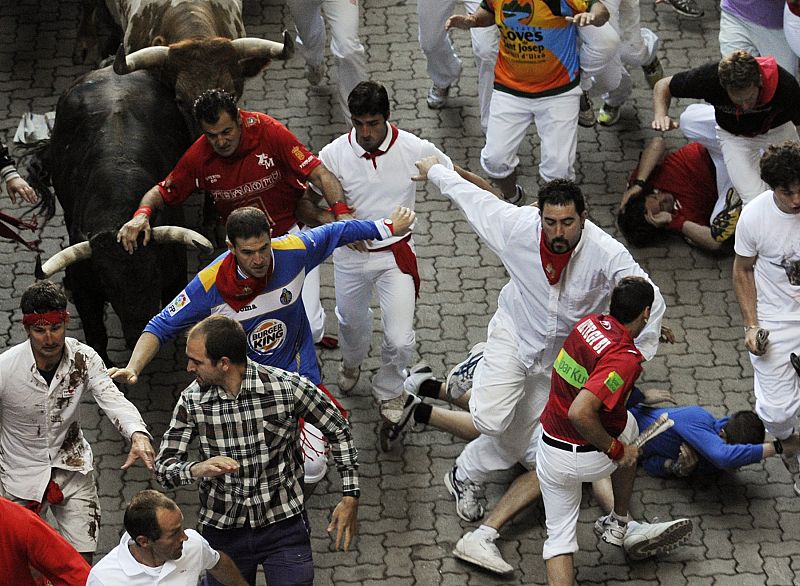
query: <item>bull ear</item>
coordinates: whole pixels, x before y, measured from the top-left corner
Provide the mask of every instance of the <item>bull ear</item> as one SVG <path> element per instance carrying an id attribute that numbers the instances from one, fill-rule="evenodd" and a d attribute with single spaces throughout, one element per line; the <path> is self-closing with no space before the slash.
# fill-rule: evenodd
<path id="1" fill-rule="evenodd" d="M 167 45 L 165 38 L 161 35 L 156 35 L 158 36 L 154 37 L 151 43 L 151 46 L 163 46 Z"/>

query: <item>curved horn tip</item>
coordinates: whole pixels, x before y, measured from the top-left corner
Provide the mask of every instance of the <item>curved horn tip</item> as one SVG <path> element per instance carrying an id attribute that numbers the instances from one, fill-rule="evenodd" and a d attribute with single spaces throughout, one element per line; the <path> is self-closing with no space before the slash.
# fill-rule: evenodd
<path id="1" fill-rule="evenodd" d="M 293 56 L 295 48 L 294 38 L 289 32 L 288 30 L 283 30 L 283 43 L 284 47 L 280 57 L 281 59 L 286 60 L 290 59 Z"/>
<path id="2" fill-rule="evenodd" d="M 124 45 L 121 43 L 118 48 L 115 57 L 113 64 L 113 69 L 116 74 L 120 75 L 124 75 L 130 72 L 129 71 Z"/>
<path id="3" fill-rule="evenodd" d="M 46 279 L 47 277 L 42 268 L 42 264 L 41 255 L 37 253 L 34 271 L 35 278 L 37 281 Z"/>
<path id="4" fill-rule="evenodd" d="M 205 254 L 209 254 L 213 251 L 213 247 L 208 240 L 204 242 L 193 239 L 191 241 L 193 246 L 198 249 Z"/>

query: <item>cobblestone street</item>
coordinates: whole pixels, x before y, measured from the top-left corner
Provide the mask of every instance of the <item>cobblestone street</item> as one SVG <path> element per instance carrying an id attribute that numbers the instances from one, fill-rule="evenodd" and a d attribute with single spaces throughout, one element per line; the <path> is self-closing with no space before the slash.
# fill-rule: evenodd
<path id="1" fill-rule="evenodd" d="M 333 464 L 307 504 L 311 522 L 317 585 L 423 585 L 546 584 L 545 566 L 540 554 L 545 534 L 543 508 L 539 502 L 502 531 L 497 543 L 505 559 L 517 569 L 511 577 L 499 577 L 454 559 L 450 551 L 470 524 L 460 519 L 442 480 L 464 443 L 431 428 L 413 430 L 388 454 L 378 450 L 378 410 L 369 388 L 370 373 L 365 371 L 352 395 L 345 397 L 359 450 L 361 484 L 360 535 L 354 552 L 336 552 L 325 530 L 330 513 L 340 497 L 340 480 Z M 696 524 L 689 544 L 670 556 L 628 563 L 621 550 L 600 542 L 591 529 L 601 511 L 586 491 L 579 523 L 580 552 L 575 557 L 579 584 L 658 586 L 750 586 L 799 584 L 800 563 L 800 499 L 793 494 L 791 479 L 778 458 L 703 482 L 683 482 L 650 478 L 640 468 L 632 503 L 633 516 L 649 520 L 688 517 Z M 656 247 L 631 251 L 662 291 L 668 305 L 665 320 L 679 338 L 674 345 L 662 345 L 657 356 L 647 364 L 639 386 L 670 388 L 679 404 L 700 404 L 717 415 L 753 407 L 752 370 L 742 340 L 742 323 L 731 281 L 732 257 L 705 255 L 676 237 Z M 507 274 L 495 256 L 482 245 L 454 205 L 432 188 L 418 190 L 415 238 L 423 283 L 416 313 L 417 350 L 441 376 L 476 342 L 482 341 Z M 400 127 L 432 141 L 460 165 L 484 176 L 478 160 L 484 141 L 479 124 L 476 74 L 467 32 L 452 34 L 465 68 L 445 110 L 430 110 L 424 101 L 430 84 L 417 39 L 416 3 L 412 0 L 362 0 L 361 39 L 367 49 L 370 76 L 386 85 L 393 105 L 392 120 Z M 22 152 L 10 142 L 21 116 L 26 112 L 54 111 L 59 95 L 91 66 L 71 63 L 79 16 L 80 0 L 20 0 L 0 4 L 0 130 L 15 156 Z M 618 237 L 612 214 L 645 141 L 651 136 L 652 96 L 640 69 L 630 71 L 636 87 L 616 127 L 580 128 L 577 172 L 594 222 Z M 309 88 L 301 56 L 275 62 L 247 84 L 241 106 L 268 113 L 284 123 L 315 152 L 347 129 L 335 96 L 335 64 L 327 50 L 328 73 L 319 88 Z M 138 464 L 126 473 L 119 471 L 129 448 L 93 401 L 83 405 L 83 427 L 94 450 L 103 518 L 97 559 L 116 545 L 127 500 L 140 489 L 157 485 Z M 642 21 L 661 36 L 660 56 L 666 75 L 718 58 L 719 6 L 711 0 L 699 0 L 706 17 L 696 21 L 679 18 L 667 5 L 641 0 Z M 159 439 L 167 425 L 178 393 L 190 382 L 182 342 L 166 345 L 136 385 L 124 389 Z M 0 244 L 0 333 L 4 348 L 25 340 L 18 298 L 33 281 L 35 254 L 4 240 Z M 243 0 L 247 34 L 277 40 L 282 30 L 294 27 L 285 4 L 278 0 Z M 530 199 L 537 189 L 538 142 L 532 127 L 520 153 L 520 178 Z M 42 233 L 45 259 L 68 244 L 61 209 Z M 336 334 L 332 263 L 323 265 L 322 292 L 330 333 Z M 111 330 L 110 355 L 119 365 L 128 362 L 118 319 L 109 307 L 106 320 Z M 189 528 L 195 525 L 198 501 L 194 487 L 170 493 L 181 505 Z M 334 392 L 339 350 L 322 350 L 323 378 Z M 488 508 L 492 507 L 518 470 L 497 475 L 487 487 Z M 376 316 L 372 351 L 363 368 L 374 371 L 380 364 L 380 322 Z M 214 257 L 189 254 L 190 277 Z M 190 228 L 199 228 L 199 200 L 191 199 L 188 214 Z M 73 306 L 70 335 L 83 339 L 80 321 Z M 3 195 L 0 209 L 17 216 L 23 211 Z M 666 135 L 670 149 L 685 144 L 678 130 Z M 670 112 L 676 116 L 690 101 L 676 100 Z"/>

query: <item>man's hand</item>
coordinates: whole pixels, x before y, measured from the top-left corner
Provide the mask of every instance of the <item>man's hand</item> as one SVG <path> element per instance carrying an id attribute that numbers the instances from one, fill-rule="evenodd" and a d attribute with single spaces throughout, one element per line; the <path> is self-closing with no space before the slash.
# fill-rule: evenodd
<path id="1" fill-rule="evenodd" d="M 665 389 L 650 389 L 641 391 L 644 397 L 643 404 L 647 405 L 651 405 L 664 402 L 674 404 L 676 403 L 670 391 Z"/>
<path id="2" fill-rule="evenodd" d="M 145 433 L 139 432 L 134 432 L 131 437 L 131 448 L 127 460 L 121 467 L 122 470 L 127 470 L 137 459 L 141 459 L 143 464 L 146 466 L 152 476 L 155 470 L 154 461 L 155 463 L 155 453 L 149 437 Z"/>
<path id="3" fill-rule="evenodd" d="M 762 335 L 763 341 L 759 341 L 758 337 L 760 331 L 768 331 L 758 327 L 748 327 L 745 333 L 745 346 L 750 353 L 756 356 L 760 356 L 766 353 L 768 341 L 765 336 Z"/>
<path id="4" fill-rule="evenodd" d="M 419 171 L 420 171 L 419 175 L 413 176 L 412 179 L 414 181 L 426 181 L 429 170 L 436 164 L 440 163 L 436 155 L 432 155 L 417 161 L 415 164 Z"/>
<path id="5" fill-rule="evenodd" d="M 393 212 L 389 219 L 391 220 L 394 228 L 394 236 L 404 236 L 410 231 L 416 217 L 416 215 L 414 211 L 408 208 L 402 207 L 398 207 Z"/>
<path id="6" fill-rule="evenodd" d="M 673 217 L 671 213 L 664 211 L 660 211 L 654 215 L 650 211 L 646 211 L 645 215 L 645 219 L 648 223 L 657 228 L 662 228 L 666 226 L 671 222 Z"/>
<path id="7" fill-rule="evenodd" d="M 127 368 L 111 367 L 106 371 L 110 378 L 116 382 L 133 385 L 138 381 L 138 374 L 131 369 Z"/>
<path id="8" fill-rule="evenodd" d="M 572 17 L 569 16 L 565 17 L 565 21 L 571 22 L 578 27 L 583 27 L 593 25 L 595 21 L 595 15 L 589 12 L 585 12 L 583 13 L 579 13 Z"/>
<path id="9" fill-rule="evenodd" d="M 353 540 L 357 536 L 358 523 L 357 519 L 358 499 L 348 496 L 344 496 L 333 511 L 330 523 L 326 529 L 330 533 L 336 529 L 336 534 L 335 549 L 339 551 L 343 545 L 344 551 L 348 551 Z"/>
<path id="10" fill-rule="evenodd" d="M 16 204 L 17 195 L 32 205 L 37 202 L 38 198 L 36 193 L 30 185 L 25 180 L 20 177 L 15 177 L 6 181 L 6 188 L 12 203 Z"/>
<path id="11" fill-rule="evenodd" d="M 475 26 L 475 19 L 474 15 L 452 15 L 447 19 L 444 30 L 449 31 L 454 28 L 462 30 L 469 30 Z"/>
<path id="12" fill-rule="evenodd" d="M 684 442 L 680 445 L 678 458 L 672 466 L 672 471 L 675 476 L 682 477 L 689 476 L 696 468 L 699 462 L 699 457 L 693 448 Z"/>
<path id="13" fill-rule="evenodd" d="M 616 464 L 620 467 L 625 467 L 636 466 L 639 454 L 639 449 L 636 445 L 632 444 L 624 444 L 623 442 L 624 453 L 622 458 L 616 461 Z"/>
<path id="14" fill-rule="evenodd" d="M 672 329 L 668 326 L 662 323 L 660 330 L 659 342 L 664 343 L 668 343 L 673 344 L 677 341 L 674 333 Z"/>
<path id="15" fill-rule="evenodd" d="M 655 117 L 651 125 L 653 129 L 661 131 L 668 131 L 673 129 L 677 129 L 679 126 L 677 122 L 667 115 L 663 116 L 659 116 Z"/>
<path id="16" fill-rule="evenodd" d="M 138 213 L 130 220 L 124 224 L 117 234 L 117 240 L 130 255 L 138 248 L 138 236 L 140 232 L 144 231 L 143 247 L 149 243 L 151 235 L 151 229 L 148 216 L 143 213 Z"/>
<path id="17" fill-rule="evenodd" d="M 240 466 L 236 460 L 226 456 L 215 456 L 202 462 L 194 464 L 191 469 L 191 475 L 195 478 L 212 478 L 238 471 Z"/>

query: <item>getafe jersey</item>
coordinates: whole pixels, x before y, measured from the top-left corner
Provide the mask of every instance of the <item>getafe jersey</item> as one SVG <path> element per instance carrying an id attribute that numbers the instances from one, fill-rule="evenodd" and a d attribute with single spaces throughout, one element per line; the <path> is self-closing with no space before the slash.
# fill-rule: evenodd
<path id="1" fill-rule="evenodd" d="M 314 346 L 301 295 L 305 275 L 325 260 L 338 246 L 361 240 L 382 239 L 390 234 L 388 229 L 376 222 L 354 220 L 331 223 L 296 235 L 288 235 L 272 240 L 273 271 L 262 293 L 238 311 L 226 304 L 214 283 L 223 260 L 231 252 L 225 252 L 197 275 L 178 296 L 147 324 L 145 331 L 154 335 L 163 343 L 212 314 L 221 314 L 239 321 L 247 334 L 248 356 L 257 363 L 300 373 L 318 385 L 321 381 Z"/>
<path id="2" fill-rule="evenodd" d="M 495 89 L 523 97 L 540 97 L 559 94 L 574 88 L 579 82 L 579 65 L 576 27 L 564 18 L 587 11 L 594 0 L 483 0 L 481 7 L 495 15 L 495 21 L 499 29 L 501 42 L 495 68 Z"/>

